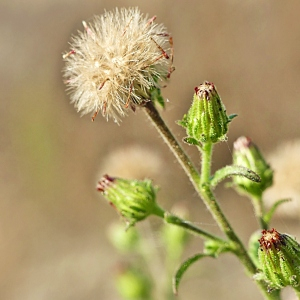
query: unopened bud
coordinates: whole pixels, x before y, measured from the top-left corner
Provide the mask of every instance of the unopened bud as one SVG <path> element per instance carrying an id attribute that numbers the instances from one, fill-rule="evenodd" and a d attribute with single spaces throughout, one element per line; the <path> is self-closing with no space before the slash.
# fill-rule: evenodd
<path id="1" fill-rule="evenodd" d="M 151 299 L 151 292 L 153 288 L 151 280 L 147 274 L 141 270 L 136 268 L 132 266 L 126 267 L 126 266 L 120 269 L 116 279 L 116 286 L 119 293 L 123 300 L 147 300 Z"/>
<path id="2" fill-rule="evenodd" d="M 265 190 L 272 185 L 273 181 L 273 171 L 267 163 L 256 145 L 252 142 L 250 138 L 241 136 L 234 144 L 233 161 L 234 165 L 242 166 L 247 168 L 253 171 L 259 175 L 261 180 L 260 182 L 254 182 L 246 178 L 241 176 L 236 176 L 232 178 L 237 187 L 239 191 L 245 194 L 249 194 L 256 197 L 260 197 Z"/>
<path id="3" fill-rule="evenodd" d="M 153 186 L 151 181 L 149 180 L 140 181 L 136 180 L 127 180 L 119 178 L 114 178 L 107 175 L 104 175 L 97 185 L 97 190 L 103 193 L 104 197 L 111 203 L 124 218 L 128 221 L 129 225 L 133 225 L 137 222 L 142 220 L 149 216 L 150 214 L 154 213 L 157 208 L 156 201 L 156 193 L 157 189 Z"/>
<path id="4" fill-rule="evenodd" d="M 192 105 L 187 114 L 178 123 L 185 128 L 188 135 L 185 141 L 194 141 L 203 143 L 210 142 L 215 143 L 226 140 L 226 136 L 228 129 L 228 123 L 237 115 L 227 116 L 225 107 L 221 100 L 213 83 L 205 81 L 203 84 L 195 88 L 195 92 Z"/>
<path id="5" fill-rule="evenodd" d="M 140 235 L 138 231 L 135 227 L 130 228 L 130 230 L 125 231 L 123 226 L 119 222 L 115 222 L 110 225 L 110 226 L 107 233 L 109 239 L 115 248 L 124 253 L 131 253 L 134 251 L 139 247 L 141 239 Z"/>
<path id="6" fill-rule="evenodd" d="M 299 291 L 300 275 L 300 245 L 289 235 L 280 233 L 274 229 L 262 231 L 262 236 L 259 241 L 260 245 L 258 252 L 262 278 L 268 283 L 271 289 L 280 289 L 287 286 L 291 286 Z"/>

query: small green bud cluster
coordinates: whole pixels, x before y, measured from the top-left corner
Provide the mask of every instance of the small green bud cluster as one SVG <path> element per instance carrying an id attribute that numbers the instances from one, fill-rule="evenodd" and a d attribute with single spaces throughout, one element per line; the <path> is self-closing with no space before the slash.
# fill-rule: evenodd
<path id="1" fill-rule="evenodd" d="M 151 181 L 149 180 L 140 181 L 136 180 L 127 180 L 119 178 L 114 178 L 107 175 L 104 175 L 98 183 L 97 188 L 98 191 L 102 192 L 104 196 L 117 210 L 128 222 L 130 226 L 135 224 L 135 223 L 144 219 L 154 212 L 157 208 L 156 201 L 156 193 L 157 189 L 153 186 Z"/>
<path id="2" fill-rule="evenodd" d="M 266 162 L 264 158 L 256 145 L 252 142 L 250 138 L 242 136 L 243 137 L 238 138 L 234 144 L 233 161 L 234 165 L 242 166 L 247 168 L 253 171 L 259 175 L 261 180 L 259 183 L 250 180 L 244 177 L 240 176 L 236 176 L 232 179 L 236 185 L 238 190 L 243 193 L 251 195 L 255 197 L 260 197 L 265 190 L 272 185 L 273 181 L 273 171 L 270 166 Z"/>
<path id="3" fill-rule="evenodd" d="M 291 286 L 299 291 L 300 287 L 300 245 L 289 235 L 280 233 L 274 229 L 262 231 L 262 236 L 259 241 L 260 245 L 258 256 L 263 277 L 270 286 L 270 289 L 280 289 L 287 286 Z"/>
<path id="4" fill-rule="evenodd" d="M 228 129 L 228 123 L 237 115 L 227 116 L 225 107 L 220 98 L 214 84 L 206 81 L 202 84 L 195 88 L 195 92 L 192 105 L 187 114 L 178 123 L 186 129 L 188 136 L 185 140 L 187 143 L 196 144 L 210 142 L 215 143 L 226 140 L 226 136 Z"/>

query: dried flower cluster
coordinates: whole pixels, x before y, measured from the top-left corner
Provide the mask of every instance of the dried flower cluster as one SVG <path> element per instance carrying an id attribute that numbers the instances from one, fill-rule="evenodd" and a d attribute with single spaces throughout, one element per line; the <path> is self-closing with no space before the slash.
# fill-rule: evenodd
<path id="1" fill-rule="evenodd" d="M 100 16 L 95 16 L 91 23 L 82 22 L 85 30 L 72 38 L 69 52 L 62 55 L 65 61 L 64 76 L 67 87 L 71 94 L 71 101 L 82 114 L 94 113 L 93 120 L 99 111 L 106 119 L 113 118 L 116 122 L 120 122 L 120 116 L 125 116 L 129 107 L 134 110 L 136 105 L 141 104 L 144 98 L 149 100 L 151 89 L 161 87 L 162 83 L 170 74 L 172 70 L 172 40 L 164 25 L 155 23 L 155 17 L 150 19 L 142 14 L 137 8 L 123 9 L 107 12 Z"/>

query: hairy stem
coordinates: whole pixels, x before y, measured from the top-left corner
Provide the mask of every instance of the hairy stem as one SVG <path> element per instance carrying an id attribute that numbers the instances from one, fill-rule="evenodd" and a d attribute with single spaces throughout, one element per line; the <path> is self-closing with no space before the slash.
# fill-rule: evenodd
<path id="1" fill-rule="evenodd" d="M 200 180 L 200 176 L 197 170 L 192 163 L 190 159 L 186 154 L 163 120 L 151 101 L 147 101 L 145 105 L 145 111 L 148 116 L 151 120 L 163 139 L 166 143 L 175 156 L 189 178 L 193 184 L 196 189 Z"/>
<path id="2" fill-rule="evenodd" d="M 183 228 L 202 237 L 207 240 L 217 241 L 221 243 L 227 244 L 229 243 L 220 238 L 201 229 L 195 226 L 191 223 L 176 216 L 168 213 L 165 213 L 165 218 L 166 223 L 175 225 Z"/>
<path id="3" fill-rule="evenodd" d="M 254 198 L 256 197 L 251 198 L 252 206 L 253 204 L 254 210 L 255 216 L 256 216 L 260 225 L 261 229 L 265 229 L 266 230 L 268 229 L 268 225 L 264 218 L 264 210 L 262 198 L 261 196 L 258 197 Z"/>

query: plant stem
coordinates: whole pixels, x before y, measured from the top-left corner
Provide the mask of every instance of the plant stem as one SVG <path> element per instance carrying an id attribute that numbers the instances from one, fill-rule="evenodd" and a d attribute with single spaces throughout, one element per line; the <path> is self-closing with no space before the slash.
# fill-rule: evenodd
<path id="1" fill-rule="evenodd" d="M 201 180 L 200 181 L 201 196 L 219 226 L 229 239 L 234 243 L 235 247 L 234 252 L 239 259 L 245 267 L 249 275 L 252 276 L 257 273 L 256 267 L 249 256 L 244 246 L 232 228 L 229 222 L 223 213 L 211 189 L 210 184 L 211 157 L 212 155 L 212 143 L 205 143 L 202 148 Z M 258 285 L 262 293 L 266 299 L 280 300 L 280 291 L 276 291 L 268 292 L 268 288 L 266 284 L 261 281 L 257 281 L 257 285 Z"/>
<path id="2" fill-rule="evenodd" d="M 164 209 L 157 205 L 156 205 L 153 210 L 152 214 L 153 214 L 164 219 L 166 223 L 175 225 L 183 228 L 196 234 L 201 236 L 205 239 L 216 241 L 226 244 L 228 244 L 228 242 L 195 226 L 191 223 L 185 220 L 184 220 L 177 216 L 165 211 Z"/>
<path id="3" fill-rule="evenodd" d="M 187 175 L 196 189 L 200 181 L 200 176 L 197 170 L 194 166 L 190 159 L 186 154 L 163 120 L 151 101 L 147 101 L 144 107 L 146 113 L 151 120 L 163 139 L 166 143 L 175 156 Z"/>
<path id="4" fill-rule="evenodd" d="M 256 268 L 239 238 L 237 236 L 231 226 L 229 222 L 223 213 L 210 187 L 210 181 L 209 183 L 210 175 L 211 162 L 212 148 L 212 143 L 204 143 L 202 150 L 202 167 L 200 185 L 201 194 L 202 198 L 219 226 L 229 239 L 234 243 L 236 248 L 235 252 L 246 268 L 250 274 L 256 274 Z"/>
<path id="5" fill-rule="evenodd" d="M 254 208 L 254 211 L 255 215 L 257 218 L 260 225 L 261 229 L 268 229 L 268 225 L 266 221 L 265 223 L 264 216 L 264 210 L 262 198 L 263 197 L 260 196 L 256 197 L 252 197 L 251 200 L 252 204 Z"/>
<path id="6" fill-rule="evenodd" d="M 249 256 L 245 248 L 233 230 L 220 208 L 211 190 L 209 181 L 212 150 L 212 143 L 206 143 L 202 152 L 202 169 L 201 178 L 199 173 L 192 163 L 161 117 L 160 115 L 151 101 L 146 101 L 144 108 L 146 113 L 168 146 L 175 156 L 187 175 L 199 195 L 204 201 L 220 228 L 235 245 L 235 250 L 234 252 L 245 267 L 249 276 L 253 276 L 257 271 L 256 267 Z M 261 281 L 256 281 L 256 282 L 265 298 L 271 300 L 280 300 L 279 292 L 278 294 L 277 291 L 269 292 L 266 284 Z"/>
<path id="7" fill-rule="evenodd" d="M 194 233 L 203 237 L 204 239 L 209 240 L 217 241 L 221 243 L 228 244 L 228 242 L 220 238 L 201 229 L 195 226 L 191 223 L 176 216 L 168 213 L 165 213 L 165 220 L 168 224 L 172 224 L 183 228 Z"/>

